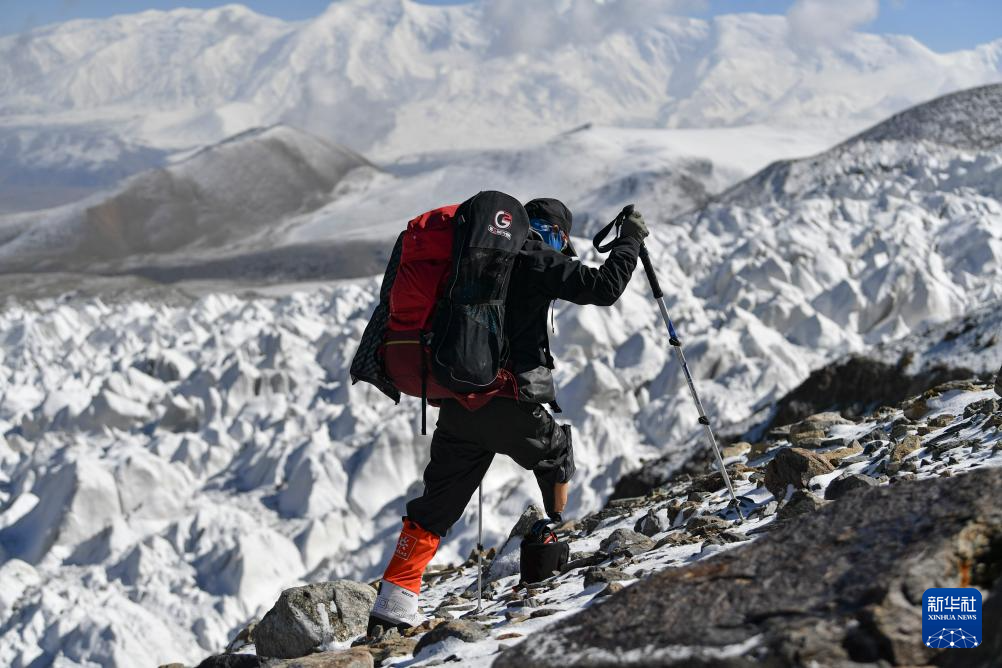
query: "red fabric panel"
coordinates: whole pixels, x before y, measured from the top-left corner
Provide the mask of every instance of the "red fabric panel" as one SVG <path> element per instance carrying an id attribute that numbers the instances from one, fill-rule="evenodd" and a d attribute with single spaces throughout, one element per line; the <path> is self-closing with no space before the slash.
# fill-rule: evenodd
<path id="1" fill-rule="evenodd" d="M 436 552 L 441 540 L 439 536 L 422 528 L 415 522 L 405 519 L 394 553 L 383 575 L 383 579 L 415 593 L 419 593 L 423 573 Z"/>
<path id="2" fill-rule="evenodd" d="M 426 397 L 432 401 L 443 399 L 457 399 L 467 410 L 475 411 L 496 397 L 518 398 L 518 388 L 514 375 L 506 369 L 501 370 L 494 388 L 485 392 L 466 394 L 458 394 L 440 385 L 430 371 L 430 362 L 427 358 L 430 354 L 428 347 L 420 345 L 420 331 L 388 332 L 381 351 L 384 368 L 387 375 L 401 393 L 420 398 L 422 391 L 422 383 L 421 376 L 422 368 L 428 369 L 426 381 Z M 427 357 L 422 366 L 421 353 Z"/>
<path id="3" fill-rule="evenodd" d="M 388 328 L 394 331 L 429 330 L 435 304 L 444 289 L 444 283 L 451 271 L 454 233 L 453 218 L 459 205 L 452 205 L 424 213 L 409 222 L 403 241 L 399 268 L 389 299 L 390 317 Z"/>
<path id="4" fill-rule="evenodd" d="M 385 372 L 400 392 L 411 396 L 420 397 L 422 393 L 422 369 L 428 370 L 426 377 L 426 395 L 428 399 L 452 398 L 454 393 L 440 385 L 431 373 L 428 358 L 430 351 L 420 343 L 420 331 L 414 330 L 405 332 L 388 332 L 381 352 Z M 421 358 L 422 353 L 426 358 L 423 365 Z"/>

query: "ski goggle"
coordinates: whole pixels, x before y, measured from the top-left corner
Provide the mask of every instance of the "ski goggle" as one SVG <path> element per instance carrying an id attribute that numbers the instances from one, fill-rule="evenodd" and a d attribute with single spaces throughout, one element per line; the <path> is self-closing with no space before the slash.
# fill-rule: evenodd
<path id="1" fill-rule="evenodd" d="M 547 244 L 558 251 L 562 251 L 567 247 L 568 239 L 566 234 L 556 225 L 542 219 L 534 218 L 529 220 L 531 230 L 539 236 L 540 240 Z"/>

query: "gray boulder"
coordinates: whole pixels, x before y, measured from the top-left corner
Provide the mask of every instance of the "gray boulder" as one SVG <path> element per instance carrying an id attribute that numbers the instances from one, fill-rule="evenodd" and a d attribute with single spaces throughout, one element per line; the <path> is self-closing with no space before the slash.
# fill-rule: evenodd
<path id="1" fill-rule="evenodd" d="M 788 438 L 793 445 L 805 447 L 818 447 L 827 436 L 829 430 L 832 426 L 850 423 L 837 412 L 826 412 L 813 415 L 791 426 Z"/>
<path id="2" fill-rule="evenodd" d="M 791 497 L 779 510 L 777 516 L 778 520 L 786 520 L 817 511 L 825 504 L 825 501 L 813 494 L 805 490 L 797 490 Z"/>
<path id="3" fill-rule="evenodd" d="M 601 583 L 608 583 L 634 579 L 634 575 L 633 577 L 621 569 L 608 567 L 610 568 L 590 568 L 585 574 L 583 582 L 585 588 Z"/>
<path id="4" fill-rule="evenodd" d="M 656 512 L 653 508 L 637 521 L 634 527 L 635 531 L 649 537 L 653 536 L 669 529 L 669 523 L 665 514 Z"/>
<path id="5" fill-rule="evenodd" d="M 913 481 L 863 490 L 770 532 L 743 547 L 715 555 L 712 562 L 665 570 L 646 579 L 643 587 L 631 587 L 546 629 L 544 642 L 527 641 L 504 651 L 492 665 L 496 668 L 526 668 L 551 665 L 556 655 L 564 666 L 596 665 L 588 660 L 597 656 L 609 659 L 602 665 L 624 663 L 628 657 L 643 655 L 647 665 L 680 666 L 749 665 L 753 662 L 721 659 L 738 645 L 754 645 L 754 664 L 774 666 L 944 665 L 993 666 L 1002 645 L 1002 615 L 989 616 L 989 605 L 1002 609 L 1002 590 L 998 552 L 989 546 L 1002 544 L 1002 469 L 983 469 L 948 478 Z M 922 595 L 926 588 L 967 586 L 966 580 L 985 591 L 984 646 L 955 652 L 929 649 L 922 644 Z"/>
<path id="6" fill-rule="evenodd" d="M 826 490 L 825 495 L 825 500 L 833 500 L 838 499 L 856 490 L 865 489 L 878 485 L 878 481 L 869 476 L 857 474 L 844 475 L 831 482 Z"/>
<path id="7" fill-rule="evenodd" d="M 810 480 L 814 476 L 832 472 L 835 468 L 826 459 L 811 451 L 800 448 L 785 448 L 780 450 L 766 468 L 764 483 L 766 487 L 778 500 L 782 501 L 785 496 L 788 485 L 792 485 L 796 490 L 806 488 Z"/>
<path id="8" fill-rule="evenodd" d="M 922 447 L 921 439 L 916 435 L 908 435 L 903 438 L 892 447 L 890 454 L 890 461 L 893 463 L 899 463 L 909 454 L 916 451 Z"/>
<path id="9" fill-rule="evenodd" d="M 656 543 L 650 538 L 638 532 L 627 529 L 616 529 L 605 539 L 600 544 L 600 548 L 605 552 L 609 554 L 616 553 L 624 553 L 634 556 L 644 553 L 654 548 Z"/>
<path id="10" fill-rule="evenodd" d="M 719 533 L 731 527 L 732 524 L 721 518 L 714 515 L 701 515 L 692 518 L 686 523 L 685 527 L 688 532 L 698 536 L 707 536 Z"/>
<path id="11" fill-rule="evenodd" d="M 414 649 L 414 657 L 418 656 L 425 648 L 450 638 L 455 638 L 463 642 L 475 642 L 488 638 L 488 631 L 484 626 L 478 623 L 466 620 L 453 620 L 439 625 L 420 638 Z"/>
<path id="12" fill-rule="evenodd" d="M 312 653 L 321 646 L 333 641 L 346 641 L 364 632 L 376 595 L 375 589 L 365 584 L 344 580 L 312 584 L 285 590 L 275 605 L 263 618 L 253 632 L 258 656 L 288 659 L 302 657 Z"/>

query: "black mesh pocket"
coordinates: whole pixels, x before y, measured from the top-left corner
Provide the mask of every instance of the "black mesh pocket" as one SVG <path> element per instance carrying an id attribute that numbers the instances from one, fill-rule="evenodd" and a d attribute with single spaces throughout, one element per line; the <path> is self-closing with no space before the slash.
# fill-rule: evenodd
<path id="1" fill-rule="evenodd" d="M 503 303 L 491 304 L 452 304 L 449 313 L 449 324 L 437 350 L 433 364 L 438 381 L 450 389 L 461 393 L 484 391 L 495 382 L 502 363 L 502 326 L 504 315 Z"/>
<path id="2" fill-rule="evenodd" d="M 510 278 L 510 270 L 515 255 L 502 251 L 474 248 L 470 248 L 467 253 L 460 261 L 455 285 L 452 292 L 452 300 L 457 303 L 470 304 L 492 303 L 498 301 L 502 301 L 507 293 L 507 283 Z"/>
<path id="3" fill-rule="evenodd" d="M 437 380 L 451 390 L 464 393 L 484 391 L 494 385 L 504 360 L 504 301 L 513 255 L 502 251 L 471 248 L 460 261 L 451 300 L 440 315 L 442 326 L 436 326 L 437 340 L 433 342 L 434 357 L 432 366 Z"/>

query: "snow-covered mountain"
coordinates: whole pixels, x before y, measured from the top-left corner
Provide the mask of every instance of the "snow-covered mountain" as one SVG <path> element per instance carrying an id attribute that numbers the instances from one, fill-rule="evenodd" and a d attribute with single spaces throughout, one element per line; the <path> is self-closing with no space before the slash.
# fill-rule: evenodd
<path id="1" fill-rule="evenodd" d="M 419 435 L 418 401 L 393 404 L 368 386 L 348 386 L 347 368 L 372 307 L 379 279 L 370 277 L 273 297 L 212 295 L 193 301 L 58 299 L 8 304 L 0 313 L 0 553 L 7 576 L 24 584 L 6 605 L 20 612 L 0 630 L 0 660 L 24 667 L 39 657 L 133 666 L 218 650 L 233 631 L 295 581 L 342 575 L 374 576 L 391 548 L 405 499 L 417 490 L 428 441 Z M 707 409 L 719 425 L 766 418 L 773 403 L 824 363 L 1002 299 L 1002 147 L 991 138 L 999 87 L 967 91 L 920 106 L 818 156 L 769 168 L 689 214 L 674 215 L 678 192 L 634 162 L 636 190 L 613 181 L 608 190 L 576 189 L 602 219 L 633 197 L 652 222 L 650 247 Z M 613 309 L 558 305 L 554 341 L 560 401 L 574 427 L 578 469 L 571 512 L 597 508 L 621 475 L 646 458 L 686 459 L 696 445 L 695 417 L 641 273 Z M 536 492 L 524 471 L 499 458 L 485 482 L 487 542 L 496 543 Z M 386 175 L 363 168 L 350 172 L 340 193 L 377 192 L 381 178 L 398 190 L 410 179 L 459 174 L 462 167 L 408 171 L 402 162 Z M 476 517 L 470 512 L 444 544 L 439 561 L 460 560 L 474 544 Z M 601 129 L 561 136 L 555 147 L 595 150 L 612 135 Z M 931 114 L 941 114 L 954 136 L 979 138 L 975 142 L 937 141 Z M 320 209 L 282 232 L 306 242 Z M 971 350 L 942 350 L 939 359 L 968 361 Z"/>
<path id="2" fill-rule="evenodd" d="M 335 186 L 354 168 L 369 166 L 367 161 L 356 153 L 290 128 L 281 126 L 244 133 L 170 166 L 145 172 L 127 181 L 119 191 L 104 199 L 99 197 L 46 212 L 17 214 L 0 220 L 0 272 L 37 271 L 76 271 L 86 268 L 101 271 L 149 269 L 152 263 L 180 257 L 188 261 L 206 257 L 216 260 L 221 253 L 250 245 L 257 238 L 256 248 L 268 245 L 268 239 L 283 218 L 316 210 L 328 202 Z"/>
<path id="3" fill-rule="evenodd" d="M 0 216 L 0 273 L 34 272 L 134 273 L 163 282 L 187 279 L 229 279 L 252 283 L 368 276 L 383 270 L 387 251 L 404 223 L 422 207 L 462 201 L 482 189 L 502 189 L 524 200 L 557 194 L 573 204 L 579 229 L 588 230 L 595 222 L 635 198 L 656 201 L 661 215 L 672 216 L 698 207 L 739 178 L 749 163 L 722 155 L 720 149 L 693 147 L 706 132 L 632 130 L 586 126 L 539 143 L 505 150 L 442 152 L 409 156 L 377 168 L 352 152 L 284 125 L 240 134 L 177 163 L 136 175 L 116 191 L 54 209 Z M 760 129 L 734 139 L 753 155 L 775 140 L 776 133 Z M 711 158 L 691 157 L 701 151 Z"/>
<path id="4" fill-rule="evenodd" d="M 508 146 L 540 141 L 585 123 L 635 127 L 699 127 L 762 124 L 785 128 L 808 127 L 845 136 L 896 111 L 939 94 L 1002 79 L 1002 40 L 965 51 L 939 55 L 910 37 L 849 33 L 833 45 L 807 44 L 782 16 L 736 14 L 701 20 L 644 11 L 627 0 L 599 4 L 591 0 L 521 6 L 486 1 L 454 6 L 429 6 L 409 0 L 343 0 L 309 21 L 283 23 L 234 4 L 211 10 L 150 11 L 103 20 L 72 21 L 0 38 L 0 146 L 9 146 L 7 157 L 25 165 L 45 159 L 43 148 L 22 138 L 41 127 L 58 127 L 65 137 L 53 154 L 76 153 L 61 181 L 68 187 L 81 169 L 113 165 L 91 146 L 93 134 L 110 134 L 136 150 L 186 150 L 215 143 L 252 127 L 289 124 L 380 159 L 414 152 Z"/>

